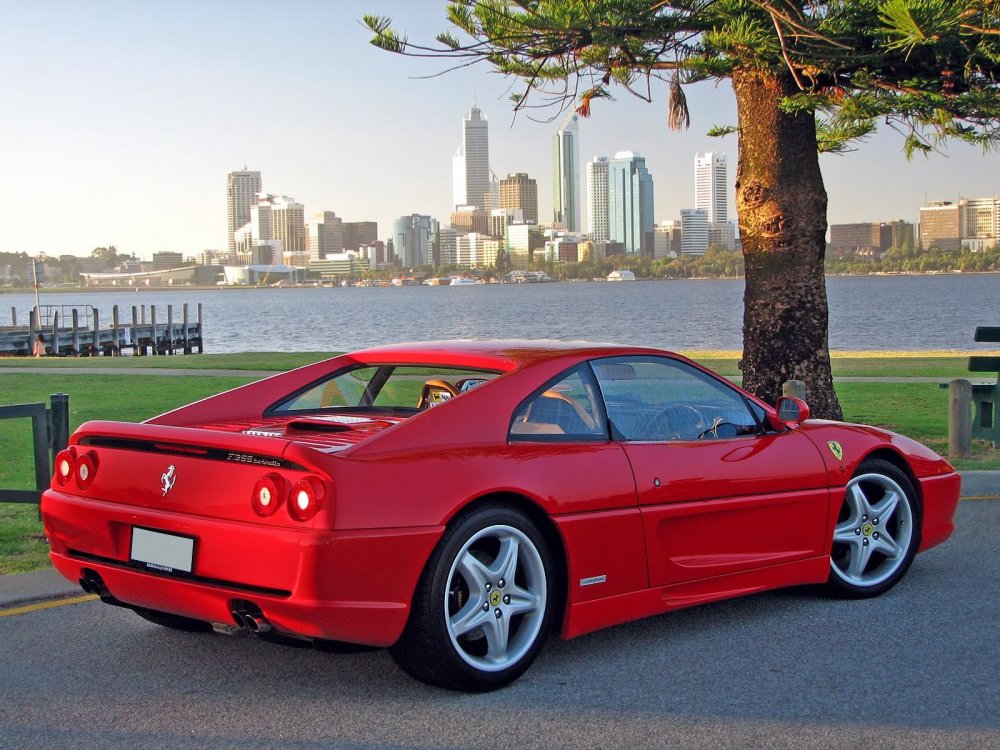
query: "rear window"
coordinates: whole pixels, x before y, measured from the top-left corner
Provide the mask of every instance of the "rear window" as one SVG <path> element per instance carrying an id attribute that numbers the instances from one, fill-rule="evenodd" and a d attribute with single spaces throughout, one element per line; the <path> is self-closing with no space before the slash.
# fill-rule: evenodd
<path id="1" fill-rule="evenodd" d="M 269 414 L 306 413 L 340 409 L 368 409 L 409 412 L 433 407 L 453 397 L 478 386 L 497 376 L 496 372 L 470 369 L 407 365 L 371 365 L 342 370 L 278 403 L 268 411 Z"/>

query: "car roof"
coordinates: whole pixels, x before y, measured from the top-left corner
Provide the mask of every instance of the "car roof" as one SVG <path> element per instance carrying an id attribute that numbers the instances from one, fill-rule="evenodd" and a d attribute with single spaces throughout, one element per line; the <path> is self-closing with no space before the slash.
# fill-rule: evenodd
<path id="1" fill-rule="evenodd" d="M 399 363 L 436 364 L 498 370 L 506 372 L 553 359 L 584 359 L 631 354 L 672 354 L 666 351 L 649 347 L 626 346 L 621 344 L 533 339 L 465 339 L 404 343 L 371 348 L 353 352 L 348 356 L 359 361 L 375 363 Z"/>

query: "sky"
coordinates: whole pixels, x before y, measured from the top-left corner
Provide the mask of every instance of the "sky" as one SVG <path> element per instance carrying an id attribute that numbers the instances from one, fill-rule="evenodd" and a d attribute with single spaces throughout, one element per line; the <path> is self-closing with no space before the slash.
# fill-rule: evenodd
<path id="1" fill-rule="evenodd" d="M 525 171 L 538 182 L 540 216 L 551 217 L 551 138 L 562 118 L 556 111 L 513 115 L 510 81 L 483 64 L 448 72 L 448 61 L 407 58 L 376 49 L 360 19 L 367 12 L 390 16 L 412 42 L 428 41 L 447 28 L 444 0 L 238 0 L 7 0 L 0 32 L 2 123 L 0 127 L 0 251 L 84 255 L 106 244 L 145 258 L 158 251 L 198 252 L 226 247 L 226 174 L 245 166 L 261 172 L 264 191 L 291 196 L 305 205 L 306 217 L 329 209 L 347 221 L 377 221 L 384 240 L 397 217 L 420 212 L 446 222 L 452 209 L 452 157 L 461 140 L 461 120 L 475 100 L 490 120 L 490 166 L 498 177 Z M 655 221 L 678 219 L 680 210 L 694 205 L 694 153 L 712 150 L 727 152 L 731 196 L 736 168 L 736 135 L 713 139 L 705 134 L 714 125 L 735 124 L 735 102 L 729 85 L 706 82 L 688 88 L 692 127 L 685 132 L 668 131 L 665 83 L 654 84 L 651 104 L 619 89 L 614 101 L 598 101 L 580 127 L 581 166 L 593 157 L 628 150 L 644 156 L 655 183 Z M 831 223 L 915 220 L 924 201 L 1000 195 L 1000 154 L 953 144 L 942 154 L 905 160 L 898 135 L 885 128 L 851 154 L 821 156 Z"/>

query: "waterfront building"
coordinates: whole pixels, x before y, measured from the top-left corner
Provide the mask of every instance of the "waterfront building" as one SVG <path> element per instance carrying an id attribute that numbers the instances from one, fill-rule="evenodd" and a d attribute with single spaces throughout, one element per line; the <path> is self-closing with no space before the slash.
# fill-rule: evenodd
<path id="1" fill-rule="evenodd" d="M 282 242 L 283 252 L 298 253 L 306 252 L 304 209 L 303 205 L 286 196 L 274 196 L 271 201 L 271 238 Z"/>
<path id="2" fill-rule="evenodd" d="M 706 252 L 709 244 L 708 221 L 708 213 L 703 209 L 681 209 L 681 253 L 687 255 L 701 255 Z"/>
<path id="3" fill-rule="evenodd" d="M 944 250 L 957 250 L 961 245 L 961 214 L 959 206 L 948 201 L 942 201 L 931 203 L 920 209 L 920 224 L 919 229 L 921 249 L 927 250 L 934 246 Z"/>
<path id="4" fill-rule="evenodd" d="M 961 236 L 963 246 L 984 248 L 992 246 L 1000 234 L 1000 198 L 963 199 L 959 201 L 961 225 Z M 969 240 L 981 241 L 970 244 Z"/>
<path id="5" fill-rule="evenodd" d="M 459 233 L 475 233 L 484 234 L 489 231 L 490 223 L 490 212 L 477 206 L 469 205 L 467 206 L 458 206 L 450 217 L 449 226 Z"/>
<path id="6" fill-rule="evenodd" d="M 184 265 L 182 252 L 156 252 L 152 254 L 152 270 L 157 271 L 178 268 Z"/>
<path id="7" fill-rule="evenodd" d="M 506 231 L 506 250 L 512 266 L 519 268 L 527 268 L 534 258 L 535 251 L 544 248 L 545 239 L 541 229 L 537 224 L 509 224 Z"/>
<path id="8" fill-rule="evenodd" d="M 234 235 L 240 228 L 249 223 L 251 218 L 250 214 L 256 195 L 262 191 L 261 173 L 257 171 L 249 171 L 244 166 L 243 170 L 227 173 L 227 215 L 228 249 L 231 254 L 236 251 Z"/>
<path id="9" fill-rule="evenodd" d="M 479 233 L 460 234 L 455 237 L 455 257 L 454 264 L 471 268 L 476 267 L 495 267 L 501 250 L 501 242 L 495 238 Z"/>
<path id="10" fill-rule="evenodd" d="M 378 235 L 377 222 L 369 221 L 362 221 L 358 222 L 343 222 L 342 227 L 343 243 L 343 247 L 348 250 L 353 250 L 357 249 L 363 245 L 368 245 L 378 241 Z"/>
<path id="11" fill-rule="evenodd" d="M 580 231 L 580 216 L 578 134 L 578 115 L 571 111 L 553 137 L 553 221 L 570 232 Z"/>
<path id="12" fill-rule="evenodd" d="M 438 232 L 437 253 L 435 265 L 439 266 L 446 265 L 456 265 L 458 256 L 457 247 L 457 239 L 459 235 L 457 231 L 450 227 L 441 227 Z"/>
<path id="13" fill-rule="evenodd" d="M 914 245 L 914 228 L 912 224 L 904 221 L 839 224 L 830 225 L 830 240 L 827 252 L 836 257 L 842 257 L 847 254 L 855 254 L 865 257 L 880 258 L 889 248 L 900 248 L 905 244 Z"/>
<path id="14" fill-rule="evenodd" d="M 333 211 L 327 211 L 316 214 L 314 220 L 306 224 L 306 244 L 310 259 L 318 260 L 334 253 L 338 253 L 344 250 L 343 231 L 343 222 Z"/>
<path id="15" fill-rule="evenodd" d="M 394 222 L 393 241 L 393 248 L 402 268 L 407 269 L 430 264 L 434 261 L 434 242 L 439 234 L 438 222 L 426 215 L 413 214 L 409 216 L 404 216 Z"/>
<path id="16" fill-rule="evenodd" d="M 728 222 L 727 164 L 725 154 L 718 152 L 708 152 L 703 154 L 695 153 L 695 208 L 705 210 L 710 224 Z"/>
<path id="17" fill-rule="evenodd" d="M 308 268 L 312 272 L 318 273 L 323 280 L 340 280 L 346 277 L 353 277 L 370 268 L 369 262 L 359 252 L 351 251 L 343 251 L 331 254 L 322 259 L 310 259 Z"/>
<path id="18" fill-rule="evenodd" d="M 453 157 L 453 203 L 456 207 L 471 205 L 484 209 L 490 209 L 496 206 L 492 202 L 491 172 L 489 162 L 488 119 L 474 103 L 469 112 L 462 121 L 462 141 Z"/>
<path id="19" fill-rule="evenodd" d="M 546 241 L 544 246 L 545 258 L 546 262 L 559 263 L 575 263 L 580 261 L 579 252 L 581 237 L 559 234 Z"/>
<path id="20" fill-rule="evenodd" d="M 730 251 L 735 249 L 736 245 L 736 226 L 731 222 L 712 222 L 710 221 L 708 225 L 708 246 L 721 246 Z"/>
<path id="21" fill-rule="evenodd" d="M 663 221 L 654 228 L 654 250 L 653 254 L 656 259 L 672 257 L 676 257 L 682 253 L 682 229 L 680 220 Z"/>
<path id="22" fill-rule="evenodd" d="M 652 255 L 653 249 L 653 205 L 654 201 L 652 177 L 645 166 L 645 158 L 631 151 L 617 152 L 609 162 L 608 170 L 609 180 L 608 200 L 609 204 L 609 235 L 611 241 L 622 243 L 626 254 Z"/>
<path id="23" fill-rule="evenodd" d="M 598 156 L 586 164 L 586 177 L 588 201 L 587 212 L 587 230 L 592 240 L 596 242 L 605 242 L 610 239 L 609 220 L 609 192 L 608 157 Z"/>
<path id="24" fill-rule="evenodd" d="M 538 217 L 537 183 L 525 173 L 512 173 L 499 181 L 499 210 L 521 211 L 522 221 L 530 223 L 537 223 Z"/>

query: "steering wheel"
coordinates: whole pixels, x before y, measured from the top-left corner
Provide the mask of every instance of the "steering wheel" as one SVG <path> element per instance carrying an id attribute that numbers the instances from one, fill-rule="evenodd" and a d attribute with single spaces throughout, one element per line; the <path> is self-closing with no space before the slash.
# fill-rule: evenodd
<path id="1" fill-rule="evenodd" d="M 637 430 L 639 439 L 648 440 L 665 440 L 694 439 L 700 436 L 707 427 L 700 413 L 694 408 L 687 405 L 675 404 L 663 408 L 644 421 Z"/>
<path id="2" fill-rule="evenodd" d="M 448 382 L 441 379 L 429 379 L 422 387 L 417 406 L 418 409 L 423 409 L 431 406 L 435 406 L 450 399 L 458 394 L 458 390 Z"/>

